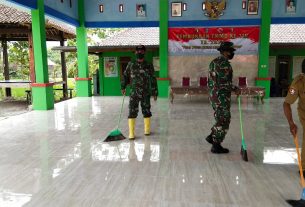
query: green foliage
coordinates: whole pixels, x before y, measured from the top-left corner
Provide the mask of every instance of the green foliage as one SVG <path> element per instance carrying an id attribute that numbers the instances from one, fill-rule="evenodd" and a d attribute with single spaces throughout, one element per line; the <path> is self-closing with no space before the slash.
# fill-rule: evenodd
<path id="1" fill-rule="evenodd" d="M 25 80 L 29 79 L 29 47 L 28 42 L 21 41 L 19 42 L 9 42 L 8 45 L 9 63 L 11 76 L 15 79 Z M 119 32 L 123 29 L 112 28 L 112 29 L 87 29 L 88 45 L 99 45 L 100 40 L 112 36 L 118 32 Z M 77 75 L 77 54 L 74 52 L 67 52 L 66 55 L 66 59 L 68 78 L 68 88 L 75 88 L 74 77 L 78 76 Z M 48 58 L 56 64 L 51 74 L 51 78 L 55 80 L 61 72 L 61 59 L 59 51 L 48 50 Z M 99 66 L 99 60 L 97 55 L 89 55 L 88 58 L 89 72 L 89 76 L 92 77 L 94 73 L 95 73 Z M 25 98 L 25 89 L 12 89 L 13 96 L 17 98 Z M 0 79 L 3 80 L 3 70 L 2 55 L 0 55 Z M 76 39 L 71 39 L 67 41 L 67 46 L 76 46 Z M 59 91 L 55 93 L 55 100 L 59 100 L 63 92 Z M 3 97 L 3 92 L 0 88 L 0 99 L 2 95 Z M 75 96 L 75 90 L 72 95 Z"/>
<path id="2" fill-rule="evenodd" d="M 118 32 L 119 32 L 123 29 L 114 28 L 110 28 L 112 29 L 88 29 L 87 32 L 87 37 L 88 45 L 99 45 L 99 43 L 100 39 L 104 39 L 110 36 L 112 36 Z M 67 74 L 69 78 L 73 78 L 77 76 L 78 71 L 77 70 L 77 54 L 74 52 L 68 52 L 67 51 L 66 56 Z M 96 72 L 96 71 L 99 67 L 99 60 L 97 55 L 89 55 L 88 58 L 89 72 L 89 76 L 92 77 Z M 51 50 L 49 52 L 48 50 L 48 55 L 51 60 L 56 63 L 60 62 L 60 52 Z M 76 39 L 69 39 L 67 42 L 67 46 L 72 46 L 76 47 Z M 57 52 L 57 55 L 52 54 Z"/>
<path id="3" fill-rule="evenodd" d="M 22 41 L 18 41 L 20 42 L 9 42 L 8 47 L 9 60 L 10 68 L 10 73 L 16 74 L 15 75 L 15 77 L 18 78 L 25 79 L 29 79 L 29 46 L 28 42 Z"/>
<path id="4" fill-rule="evenodd" d="M 67 70 L 68 76 L 69 78 L 73 78 L 77 76 L 77 54 L 74 52 L 68 52 L 70 53 L 66 53 L 66 58 Z M 67 46 L 72 46 L 76 47 L 76 39 L 69 39 L 67 42 Z"/>
<path id="5" fill-rule="evenodd" d="M 97 38 L 88 38 L 88 45 L 98 45 L 99 42 L 96 41 L 96 39 L 104 39 L 108 37 L 110 37 L 121 31 L 122 31 L 122 29 L 116 28 L 99 29 L 95 28 L 97 29 L 88 29 L 87 32 L 88 37 L 97 37 Z"/>
<path id="6" fill-rule="evenodd" d="M 58 65 L 61 65 L 61 59 L 60 52 L 55 52 L 50 49 L 49 48 L 47 52 L 48 56 L 48 60 L 49 59 Z"/>

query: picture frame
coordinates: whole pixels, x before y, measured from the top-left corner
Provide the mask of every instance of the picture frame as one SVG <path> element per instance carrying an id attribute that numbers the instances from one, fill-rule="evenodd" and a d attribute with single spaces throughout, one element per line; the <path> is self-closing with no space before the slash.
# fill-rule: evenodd
<path id="1" fill-rule="evenodd" d="M 285 9 L 286 13 L 292 13 L 292 14 L 296 13 L 297 0 L 285 0 L 286 10 Z"/>
<path id="2" fill-rule="evenodd" d="M 118 77 L 117 59 L 117 58 L 118 57 L 104 57 L 104 77 Z"/>
<path id="3" fill-rule="evenodd" d="M 171 16 L 174 17 L 181 17 L 182 15 L 182 2 L 172 2 L 171 5 Z"/>
<path id="4" fill-rule="evenodd" d="M 250 0 L 248 1 L 247 10 L 247 15 L 258 15 L 259 4 L 259 0 Z"/>
<path id="5" fill-rule="evenodd" d="M 139 17 L 146 17 L 147 9 L 146 8 L 146 4 L 136 4 L 136 16 Z"/>

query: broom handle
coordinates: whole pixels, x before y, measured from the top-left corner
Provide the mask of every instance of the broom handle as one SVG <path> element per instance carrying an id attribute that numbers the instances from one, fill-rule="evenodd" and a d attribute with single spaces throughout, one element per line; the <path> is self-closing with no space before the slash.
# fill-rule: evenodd
<path id="1" fill-rule="evenodd" d="M 242 140 L 242 145 L 245 150 L 247 149 L 246 142 L 245 144 L 244 138 L 243 127 L 242 116 L 241 105 L 240 96 L 238 96 L 238 104 L 240 123 L 240 128 Z"/>
<path id="2" fill-rule="evenodd" d="M 117 129 L 119 129 L 120 121 L 121 123 L 121 118 L 123 110 L 125 95 L 124 93 L 122 102 L 121 106 L 120 113 L 117 126 Z"/>
<path id="3" fill-rule="evenodd" d="M 301 182 L 302 187 L 305 188 L 305 185 L 303 171 L 301 162 L 301 158 L 299 149 L 298 138 L 296 134 L 294 137 L 294 140 L 296 148 L 298 160 L 299 170 L 300 170 Z"/>

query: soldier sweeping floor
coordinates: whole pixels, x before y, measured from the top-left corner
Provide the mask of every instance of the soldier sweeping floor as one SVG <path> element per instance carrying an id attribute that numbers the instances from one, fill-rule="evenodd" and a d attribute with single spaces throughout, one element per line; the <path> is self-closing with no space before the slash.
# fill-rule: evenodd
<path id="1" fill-rule="evenodd" d="M 227 153 L 230 151 L 227 149 L 222 147 L 221 145 L 229 128 L 230 120 L 231 116 L 230 112 L 231 98 L 231 91 L 236 91 L 234 92 L 239 93 L 239 89 L 237 86 L 233 86 L 232 82 L 233 72 L 232 68 L 230 64 L 229 60 L 233 59 L 235 50 L 232 42 L 222 42 L 220 46 L 217 50 L 222 54 L 210 63 L 208 84 L 209 90 L 209 99 L 214 111 L 215 123 L 211 129 L 211 134 L 206 138 L 207 142 L 212 144 L 211 152 L 219 154 L 222 153 Z"/>
<path id="2" fill-rule="evenodd" d="M 129 62 L 123 75 L 123 78 L 121 84 L 121 91 L 124 96 L 126 92 L 126 87 L 130 80 L 130 89 L 129 114 L 128 118 L 129 130 L 129 139 L 135 139 L 135 122 L 138 114 L 139 108 L 139 102 L 141 103 L 141 107 L 144 118 L 144 135 L 150 135 L 150 118 L 152 115 L 150 110 L 151 106 L 150 101 L 150 97 L 153 96 L 155 101 L 157 100 L 158 92 L 157 83 L 156 79 L 154 75 L 154 68 L 152 64 L 144 60 L 146 48 L 142 45 L 136 47 L 135 55 L 137 60 Z"/>

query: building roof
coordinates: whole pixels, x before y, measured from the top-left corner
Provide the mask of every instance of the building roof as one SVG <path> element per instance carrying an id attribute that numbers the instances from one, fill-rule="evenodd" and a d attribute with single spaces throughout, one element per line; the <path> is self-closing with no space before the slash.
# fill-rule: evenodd
<path id="1" fill-rule="evenodd" d="M 115 35 L 111 37 L 109 37 L 103 40 L 99 43 L 99 46 L 135 46 L 141 44 L 147 46 L 155 46 L 159 45 L 159 28 L 157 27 L 147 27 L 143 28 L 131 28 L 125 29 Z"/>
<path id="2" fill-rule="evenodd" d="M 100 41 L 97 46 L 88 46 L 89 53 L 98 53 L 112 51 L 134 51 L 136 46 L 140 44 L 144 45 L 148 51 L 154 51 L 159 49 L 159 28 L 155 27 L 147 27 L 143 28 L 132 28 L 124 29 L 110 37 L 108 37 Z M 66 52 L 75 52 L 77 47 L 69 46 L 65 46 L 61 47 L 55 47 L 51 50 L 60 50 Z"/>
<path id="3" fill-rule="evenodd" d="M 270 36 L 270 42 L 271 44 L 276 43 L 294 44 L 303 43 L 304 45 L 305 41 L 305 24 L 274 24 L 276 25 L 271 25 Z"/>
<path id="4" fill-rule="evenodd" d="M 140 44 L 144 44 L 147 48 L 156 49 L 159 47 L 159 28 L 156 27 L 148 28 L 131 28 L 125 29 L 111 37 L 101 40 L 98 46 L 89 46 L 89 52 L 94 53 L 116 50 L 119 51 L 127 51 L 134 50 L 134 47 Z M 270 38 L 270 43 L 271 47 L 275 47 L 280 46 L 280 47 L 289 45 L 291 47 L 304 47 L 305 43 L 305 24 L 278 24 L 276 25 L 271 25 Z M 76 47 L 55 47 L 54 50 L 60 50 L 68 52 L 76 51 Z"/>
<path id="5" fill-rule="evenodd" d="M 98 46 L 135 46 L 140 44 L 147 45 L 159 45 L 159 28 L 155 27 L 149 28 L 128 28 L 113 36 L 101 41 Z M 270 44 L 277 43 L 284 43 L 288 44 L 305 43 L 305 24 L 272 24 L 270 31 Z"/>
<path id="6" fill-rule="evenodd" d="M 3 4 L 0 4 L 0 35 L 5 34 L 9 38 L 26 38 L 31 29 L 31 15 L 24 11 L 19 10 L 15 8 L 7 6 Z M 48 40 L 59 40 L 61 35 L 62 35 L 64 39 L 69 39 L 75 37 L 75 28 L 66 25 L 47 18 L 46 21 L 46 32 Z"/>

